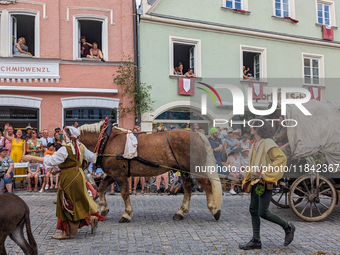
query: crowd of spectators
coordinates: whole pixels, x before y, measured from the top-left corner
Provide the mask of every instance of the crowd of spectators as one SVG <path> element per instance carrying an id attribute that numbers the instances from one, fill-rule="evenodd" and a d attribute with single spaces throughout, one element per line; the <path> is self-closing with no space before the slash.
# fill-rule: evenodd
<path id="1" fill-rule="evenodd" d="M 0 174 L 0 194 L 5 191 L 5 187 L 8 192 L 12 192 L 12 181 L 20 181 L 20 189 L 25 189 L 24 182 L 26 179 L 27 183 L 27 192 L 38 192 L 40 186 L 40 192 L 43 192 L 48 189 L 58 189 L 58 179 L 59 173 L 57 168 L 46 171 L 42 164 L 31 162 L 22 162 L 21 157 L 26 154 L 42 157 L 46 155 L 51 155 L 61 147 L 64 143 L 61 134 L 59 134 L 62 129 L 58 128 L 55 129 L 54 137 L 50 137 L 50 133 L 47 129 L 38 131 L 29 125 L 25 129 L 25 134 L 23 134 L 23 130 L 19 129 L 18 128 L 15 132 L 13 126 L 7 123 L 5 126 L 0 138 L 0 154 L 7 157 L 0 157 L 0 163 L 1 167 Z M 23 167 L 14 168 L 14 163 L 23 163 Z M 41 185 L 39 185 L 39 178 L 41 178 Z M 8 173 L 2 174 L 2 172 L 8 171 Z"/>
<path id="2" fill-rule="evenodd" d="M 26 154 L 43 157 L 46 155 L 51 155 L 65 145 L 61 128 L 56 127 L 52 136 L 50 131 L 46 129 L 38 131 L 33 127 L 27 126 L 24 131 L 20 129 L 15 130 L 10 124 L 6 124 L 0 134 L 0 194 L 5 191 L 12 192 L 12 181 L 16 182 L 20 181 L 20 190 L 26 190 L 29 192 L 44 192 L 47 190 L 58 189 L 59 170 L 58 166 L 47 171 L 42 164 L 30 162 L 23 167 L 18 168 L 14 168 L 14 163 L 27 163 L 21 161 L 21 157 Z M 137 187 L 140 181 L 141 192 L 139 193 L 144 194 L 146 186 L 146 192 L 149 193 L 151 185 L 156 185 L 156 194 L 170 194 L 169 181 L 171 173 L 167 172 L 161 175 L 153 177 L 129 177 L 130 190 L 130 194 L 137 194 Z M 90 185 L 86 185 L 95 199 L 97 197 L 98 183 L 107 176 L 102 169 L 91 163 L 85 170 L 86 174 L 87 180 Z M 117 182 L 111 184 L 111 188 L 110 195 L 114 195 L 115 191 L 120 192 Z M 135 126 L 132 131 L 136 134 L 141 131 L 139 126 Z M 198 185 L 198 189 L 201 193 L 202 188 Z M 172 175 L 178 177 L 178 172 Z M 160 184 L 163 179 L 163 185 Z M 76 122 L 74 126 L 78 126 Z"/>
<path id="3" fill-rule="evenodd" d="M 250 138 L 250 134 L 246 133 L 242 135 L 242 131 L 239 129 L 235 129 L 229 128 L 225 130 L 219 127 L 214 127 L 209 130 L 210 137 L 208 139 L 210 143 L 213 150 L 217 166 L 220 174 L 226 178 L 231 180 L 231 183 L 229 193 L 232 195 L 236 195 L 235 184 L 240 182 L 244 177 L 244 168 L 248 165 L 249 161 L 249 149 L 253 142 Z M 194 124 L 195 129 L 199 130 L 198 125 Z M 226 188 L 225 186 L 224 195 L 227 195 Z"/>

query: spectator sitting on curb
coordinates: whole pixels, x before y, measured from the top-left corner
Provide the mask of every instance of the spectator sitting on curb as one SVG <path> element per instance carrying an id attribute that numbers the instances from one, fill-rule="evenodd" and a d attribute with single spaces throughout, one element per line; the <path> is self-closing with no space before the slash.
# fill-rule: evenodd
<path id="1" fill-rule="evenodd" d="M 37 192 L 38 190 L 38 180 L 40 168 L 40 164 L 38 163 L 31 162 L 29 165 L 28 170 L 27 180 L 28 184 L 28 192 L 30 192 L 32 191 L 31 184 L 31 179 L 34 179 L 34 183 L 35 187 L 34 188 L 34 192 Z"/>
<path id="2" fill-rule="evenodd" d="M 169 195 L 170 195 L 170 191 L 168 185 L 169 187 L 169 179 L 168 172 L 166 172 L 160 175 L 156 176 L 156 186 L 157 188 L 156 193 L 159 195 L 163 195 L 160 189 L 161 179 L 165 180 L 164 181 L 165 188 L 164 193 L 168 194 Z"/>
<path id="3" fill-rule="evenodd" d="M 145 177 L 134 177 L 134 183 L 133 194 L 136 195 L 138 194 L 136 192 L 137 186 L 140 180 L 141 186 L 141 193 L 139 194 L 144 194 L 145 181 Z"/>
<path id="4" fill-rule="evenodd" d="M 14 175 L 13 168 L 14 164 L 12 158 L 9 156 L 7 154 L 8 149 L 4 148 L 5 147 L 0 147 L 0 194 L 3 193 L 4 187 L 5 186 L 9 194 L 10 193 L 12 192 L 12 183 L 11 179 L 12 179 Z"/>
<path id="5" fill-rule="evenodd" d="M 103 180 L 106 176 L 106 175 L 101 168 L 98 168 L 92 163 L 91 162 L 88 168 L 89 173 L 87 175 L 88 180 L 91 185 L 93 188 L 93 189 L 90 187 L 87 188 L 92 192 L 93 196 L 93 199 L 96 200 L 99 196 L 98 192 L 98 188 L 96 184 L 95 180 Z M 94 188 L 94 192 L 93 190 Z"/>

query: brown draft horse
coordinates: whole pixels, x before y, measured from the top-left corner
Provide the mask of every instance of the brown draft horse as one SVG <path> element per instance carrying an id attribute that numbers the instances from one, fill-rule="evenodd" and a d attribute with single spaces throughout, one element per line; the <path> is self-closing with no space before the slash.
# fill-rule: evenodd
<path id="1" fill-rule="evenodd" d="M 5 242 L 8 235 L 23 251 L 27 255 L 37 255 L 38 253 L 37 245 L 31 231 L 29 211 L 29 207 L 27 205 L 22 199 L 15 195 L 10 193 L 0 194 L 0 255 L 6 255 Z M 25 224 L 26 226 L 27 235 L 29 242 L 29 244 L 24 237 L 23 229 Z"/>
<path id="2" fill-rule="evenodd" d="M 101 183 L 99 187 L 99 204 L 101 214 L 105 216 L 109 211 L 105 196 L 106 188 L 115 180 L 118 184 L 121 191 L 121 195 L 125 203 L 125 211 L 119 222 L 130 222 L 133 211 L 129 195 L 128 174 L 128 160 L 117 160 L 115 155 L 124 153 L 127 131 L 119 128 L 112 128 L 111 134 L 107 143 L 103 154 L 112 156 L 104 156 L 102 162 L 102 167 L 107 176 Z M 190 173 L 195 171 L 195 166 L 211 167 L 216 165 L 212 149 L 208 140 L 204 135 L 184 130 L 172 130 L 167 132 L 173 151 L 183 171 Z M 178 169 L 178 166 L 169 146 L 164 131 L 159 133 L 151 134 L 142 133 L 138 135 L 138 156 L 146 160 L 159 163 L 160 165 Z M 218 220 L 221 212 L 220 208 L 222 201 L 222 192 L 220 180 L 216 172 L 208 172 L 195 178 L 206 191 L 207 205 L 213 216 Z M 92 124 L 79 127 L 81 134 L 79 139 L 89 150 L 93 151 L 98 141 L 100 132 L 100 127 L 103 122 Z M 178 220 L 182 220 L 185 214 L 189 211 L 193 182 L 190 175 L 182 174 L 183 185 L 184 189 L 184 198 L 181 206 L 172 219 Z M 156 168 L 145 165 L 133 160 L 131 162 L 131 176 L 141 176 L 146 177 L 157 176 L 170 170 L 163 167 Z"/>

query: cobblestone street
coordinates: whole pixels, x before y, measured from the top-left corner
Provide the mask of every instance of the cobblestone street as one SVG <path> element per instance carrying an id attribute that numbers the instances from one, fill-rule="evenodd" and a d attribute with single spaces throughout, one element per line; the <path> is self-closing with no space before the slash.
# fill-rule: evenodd
<path id="1" fill-rule="evenodd" d="M 282 209 L 273 205 L 269 206 L 273 212 L 296 225 L 295 239 L 289 247 L 283 247 L 284 232 L 280 227 L 262 220 L 261 237 L 263 246 L 262 250 L 244 252 L 238 249 L 238 243 L 249 241 L 252 235 L 250 216 L 248 210 L 249 196 L 223 196 L 222 214 L 219 221 L 215 221 L 206 206 L 206 198 L 202 195 L 192 195 L 191 210 L 185 217 L 183 221 L 173 221 L 172 217 L 180 206 L 183 196 L 171 196 L 139 195 L 131 197 L 134 213 L 132 221 L 126 224 L 119 224 L 118 221 L 123 213 L 124 205 L 120 196 L 107 196 L 110 211 L 105 222 L 100 222 L 96 234 L 91 235 L 89 226 L 79 230 L 78 235 L 68 240 L 58 241 L 51 238 L 56 230 L 55 206 L 53 202 L 56 198 L 54 193 L 32 194 L 19 193 L 20 197 L 29 205 L 31 213 L 31 222 L 33 234 L 38 244 L 40 254 L 143 254 L 147 253 L 154 254 L 313 254 L 340 253 L 340 226 L 339 222 L 340 214 L 340 207 L 336 206 L 332 214 L 322 222 L 305 222 L 300 219 L 289 209 Z M 20 248 L 8 237 L 5 245 L 9 255 L 22 254 Z"/>

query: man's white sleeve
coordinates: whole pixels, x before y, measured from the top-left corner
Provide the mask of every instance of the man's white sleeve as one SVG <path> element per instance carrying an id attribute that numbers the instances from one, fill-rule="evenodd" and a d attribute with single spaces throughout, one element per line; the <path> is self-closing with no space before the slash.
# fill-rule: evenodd
<path id="1" fill-rule="evenodd" d="M 86 160 L 88 162 L 96 163 L 97 158 L 95 154 L 94 153 L 90 151 L 84 146 L 85 150 L 84 156 L 84 160 Z"/>
<path id="2" fill-rule="evenodd" d="M 62 147 L 51 156 L 49 155 L 45 155 L 43 163 L 46 170 L 49 170 L 54 167 L 57 166 L 65 161 L 68 156 L 68 153 L 66 147 Z"/>

